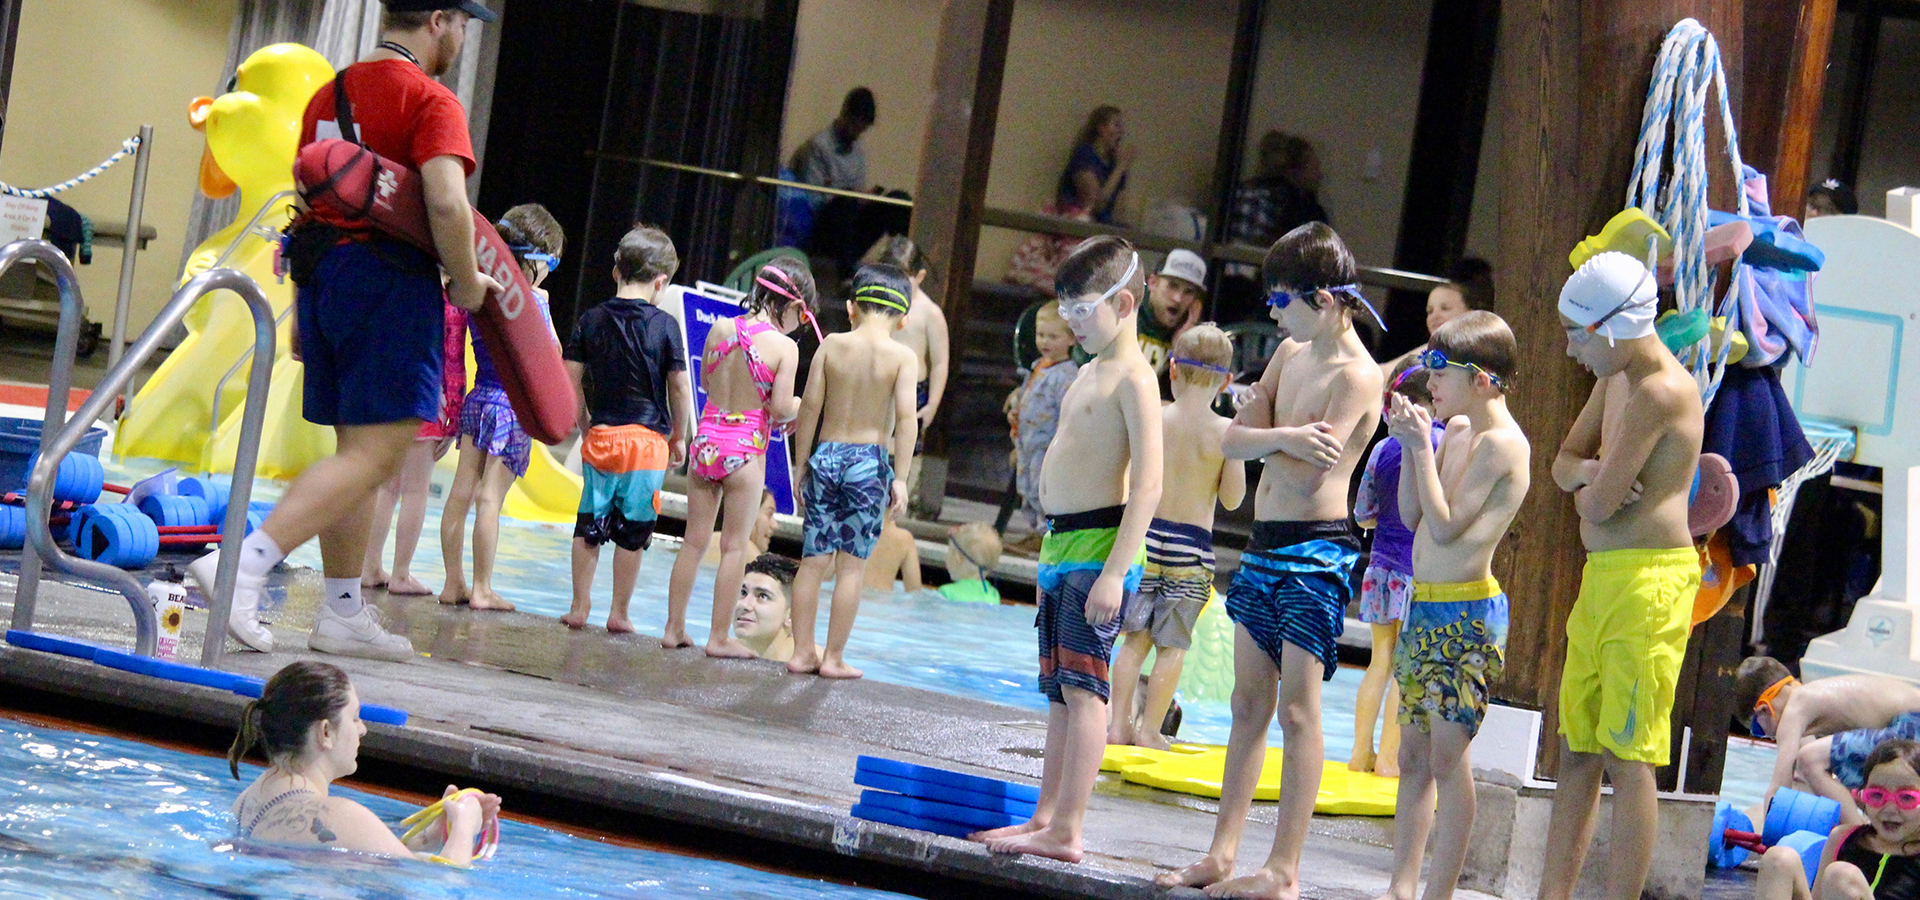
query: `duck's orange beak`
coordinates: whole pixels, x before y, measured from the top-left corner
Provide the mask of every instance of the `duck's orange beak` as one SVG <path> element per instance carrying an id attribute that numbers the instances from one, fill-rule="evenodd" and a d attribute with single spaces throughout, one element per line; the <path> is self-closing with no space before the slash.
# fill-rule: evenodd
<path id="1" fill-rule="evenodd" d="M 199 171 L 198 185 L 203 194 L 213 199 L 221 199 L 231 195 L 237 190 L 237 185 L 220 167 L 211 153 L 210 147 L 204 147 Z M 214 101 L 212 97 L 200 96 L 189 102 L 188 123 L 197 131 L 204 131 L 209 114 Z"/>

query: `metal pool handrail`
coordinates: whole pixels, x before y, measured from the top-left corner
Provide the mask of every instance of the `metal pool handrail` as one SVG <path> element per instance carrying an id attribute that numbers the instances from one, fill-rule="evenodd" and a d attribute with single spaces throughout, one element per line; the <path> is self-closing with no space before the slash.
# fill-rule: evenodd
<path id="1" fill-rule="evenodd" d="M 220 555 L 202 653 L 202 666 L 215 667 L 224 653 L 225 633 L 247 517 L 274 352 L 275 324 L 270 303 L 252 278 L 229 268 L 204 271 L 181 286 L 126 354 L 109 371 L 77 413 L 48 441 L 43 433 L 42 452 L 29 478 L 26 541 L 61 572 L 108 584 L 128 599 L 136 619 L 135 653 L 150 656 L 155 652 L 157 633 L 155 613 L 143 586 L 129 573 L 114 566 L 68 556 L 53 540 L 50 519 L 52 491 L 60 463 L 169 333 L 207 292 L 224 289 L 233 291 L 247 303 L 255 325 L 254 359 L 269 361 L 252 365 L 220 548 Z M 63 387 L 70 380 L 76 334 L 69 336 L 65 330 L 66 308 L 63 303 L 63 330 L 57 342 L 53 379 Z M 14 628 L 31 628 L 35 597 L 26 591 L 23 577 L 21 594 L 15 600 Z M 0 249 L 0 272 L 5 270 L 7 255 L 17 244 Z"/>
<path id="2" fill-rule="evenodd" d="M 216 269 L 224 266 L 236 251 L 240 243 L 250 236 L 258 236 L 270 241 L 278 237 L 278 232 L 269 230 L 264 234 L 255 230 L 262 219 L 280 200 L 297 196 L 297 191 L 283 190 L 269 197 L 209 269 Z M 209 441 L 218 432 L 220 423 L 223 417 L 221 400 L 224 388 L 231 378 L 252 356 L 253 351 L 250 346 L 240 355 L 215 384 L 211 406 L 211 422 L 209 428 Z M 293 311 L 294 305 L 290 304 L 276 319 L 276 326 Z"/>

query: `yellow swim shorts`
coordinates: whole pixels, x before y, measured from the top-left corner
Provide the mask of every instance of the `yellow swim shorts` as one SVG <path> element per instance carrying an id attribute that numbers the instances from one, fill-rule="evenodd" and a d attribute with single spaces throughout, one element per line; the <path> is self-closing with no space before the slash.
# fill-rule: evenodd
<path id="1" fill-rule="evenodd" d="M 1560 730 L 1573 752 L 1596 754 L 1605 749 L 1621 759 L 1664 765 L 1669 761 L 1671 709 L 1690 628 L 1691 606 L 1700 586 L 1701 570 L 1698 554 L 1689 547 L 1672 549 L 1628 549 L 1590 553 L 1582 573 L 1581 591 L 1567 623 L 1568 648 L 1559 697 Z"/>

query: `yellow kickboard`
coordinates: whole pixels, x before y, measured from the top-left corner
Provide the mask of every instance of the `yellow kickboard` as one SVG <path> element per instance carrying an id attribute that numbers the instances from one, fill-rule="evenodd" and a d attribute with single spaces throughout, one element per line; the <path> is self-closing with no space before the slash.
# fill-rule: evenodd
<path id="1" fill-rule="evenodd" d="M 1102 771 L 1118 772 L 1125 781 L 1171 791 L 1218 799 L 1221 794 L 1221 780 L 1225 765 L 1226 748 L 1214 745 L 1176 744 L 1168 751 L 1109 744 L 1103 757 Z M 1343 763 L 1324 761 L 1315 813 L 1331 815 L 1392 816 L 1395 811 L 1398 779 L 1350 771 Z M 1282 748 L 1269 747 L 1254 794 L 1256 800 L 1273 801 L 1278 799 L 1282 767 Z"/>
<path id="2" fill-rule="evenodd" d="M 1597 235 L 1587 237 L 1570 252 L 1569 261 L 1573 269 L 1577 270 L 1590 258 L 1602 252 L 1613 251 L 1622 252 L 1644 261 L 1649 237 L 1657 238 L 1657 256 L 1665 257 L 1672 253 L 1673 240 L 1666 230 L 1639 207 L 1630 207 L 1613 216 Z"/>

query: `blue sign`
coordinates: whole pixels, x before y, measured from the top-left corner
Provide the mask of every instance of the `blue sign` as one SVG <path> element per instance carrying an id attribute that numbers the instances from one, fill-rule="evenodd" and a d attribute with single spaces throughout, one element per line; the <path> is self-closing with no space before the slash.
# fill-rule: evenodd
<path id="1" fill-rule="evenodd" d="M 687 367 L 692 379 L 696 410 L 704 410 L 706 398 L 700 357 L 712 324 L 723 319 L 731 319 L 744 313 L 741 306 L 729 300 L 708 296 L 689 289 L 682 292 L 683 314 L 681 318 L 686 348 L 690 358 Z M 766 487 L 774 495 L 777 512 L 794 515 L 793 477 L 787 436 L 777 431 L 770 438 L 767 456 Z"/>

